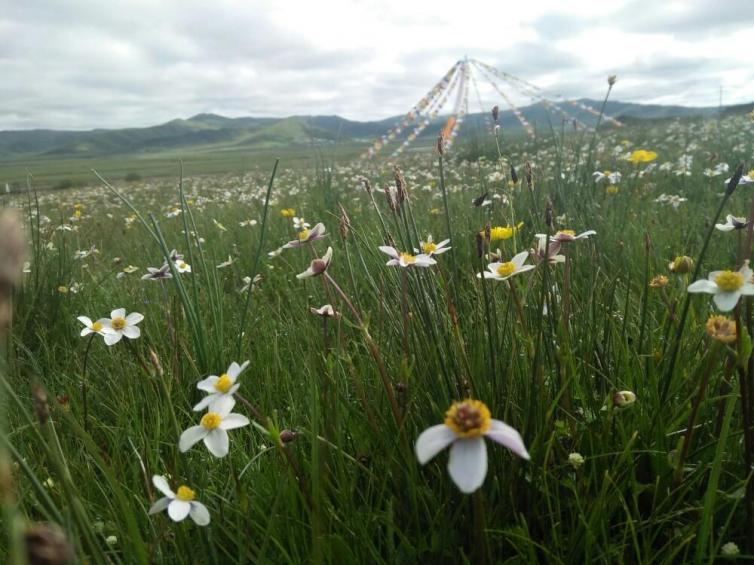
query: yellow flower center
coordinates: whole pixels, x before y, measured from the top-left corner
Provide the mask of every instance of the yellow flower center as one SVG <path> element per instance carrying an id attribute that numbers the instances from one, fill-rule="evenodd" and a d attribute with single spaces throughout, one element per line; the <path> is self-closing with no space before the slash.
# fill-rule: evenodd
<path id="1" fill-rule="evenodd" d="M 446 413 L 444 423 L 447 426 L 458 436 L 464 438 L 470 438 L 479 437 L 489 429 L 491 424 L 491 415 L 489 410 L 483 402 L 477 400 L 467 399 L 461 402 L 454 402 Z"/>
<path id="2" fill-rule="evenodd" d="M 715 278 L 715 282 L 720 289 L 725 292 L 732 292 L 741 288 L 744 283 L 744 276 L 740 273 L 727 270 L 718 274 Z"/>
<path id="3" fill-rule="evenodd" d="M 416 257 L 410 254 L 403 252 L 401 253 L 400 254 L 400 258 L 404 263 L 409 264 L 414 264 L 416 261 Z"/>
<path id="4" fill-rule="evenodd" d="M 573 237 L 577 234 L 576 233 L 574 230 L 566 229 L 564 230 L 560 230 L 556 233 L 560 234 Z"/>
<path id="5" fill-rule="evenodd" d="M 230 378 L 227 374 L 223 373 L 219 378 L 219 380 L 215 383 L 214 388 L 218 391 L 223 393 L 227 393 L 233 384 Z"/>
<path id="6" fill-rule="evenodd" d="M 126 321 L 124 318 L 120 317 L 116 317 L 111 320 L 111 322 L 112 328 L 116 330 L 122 330 L 124 329 L 126 325 Z"/>
<path id="7" fill-rule="evenodd" d="M 103 327 L 102 323 L 96 321 L 92 323 L 91 328 L 94 332 L 98 332 L 102 330 L 104 328 Z"/>
<path id="8" fill-rule="evenodd" d="M 182 485 L 177 489 L 176 496 L 178 500 L 189 502 L 195 499 L 195 491 L 188 486 Z"/>
<path id="9" fill-rule="evenodd" d="M 179 261 L 177 265 L 179 269 L 185 269 L 187 266 L 187 264 L 183 261 Z"/>
<path id="10" fill-rule="evenodd" d="M 425 254 L 429 254 L 434 252 L 437 248 L 436 244 L 432 242 L 426 242 L 422 244 L 422 250 Z"/>
<path id="11" fill-rule="evenodd" d="M 497 274 L 503 277 L 506 277 L 512 274 L 516 271 L 516 265 L 512 262 L 504 262 L 498 266 L 496 270 Z"/>
<path id="12" fill-rule="evenodd" d="M 298 233 L 298 237 L 299 241 L 304 241 L 309 237 L 310 231 L 311 230 L 305 229 L 304 229 Z"/>
<path id="13" fill-rule="evenodd" d="M 203 416 L 200 422 L 200 424 L 208 430 L 212 430 L 216 428 L 220 425 L 222 418 L 218 413 L 213 412 L 209 412 Z"/>

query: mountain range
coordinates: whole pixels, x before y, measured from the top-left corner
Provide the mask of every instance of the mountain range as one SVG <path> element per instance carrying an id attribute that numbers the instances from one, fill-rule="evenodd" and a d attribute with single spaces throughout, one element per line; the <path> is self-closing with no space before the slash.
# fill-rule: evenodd
<path id="1" fill-rule="evenodd" d="M 77 158 L 142 154 L 147 155 L 175 152 L 234 152 L 295 146 L 318 146 L 341 143 L 366 144 L 383 134 L 400 121 L 400 117 L 392 117 L 384 120 L 363 122 L 349 120 L 336 116 L 295 116 L 283 118 L 259 118 L 251 117 L 229 118 L 214 114 L 199 114 L 187 119 L 177 119 L 152 127 L 71 131 L 41 129 L 14 131 L 0 131 L 0 161 Z M 625 122 L 686 117 L 705 117 L 750 112 L 754 107 L 754 103 L 723 107 L 691 107 L 642 104 L 608 101 L 605 113 Z M 520 108 L 525 118 L 536 127 L 560 126 L 563 119 L 540 103 Z M 463 126 L 466 131 L 483 128 L 488 113 L 469 113 Z M 512 111 L 500 111 L 500 121 L 504 130 L 518 130 L 521 126 Z M 595 116 L 575 106 L 565 105 L 568 113 L 589 125 L 595 124 Z M 422 133 L 423 138 L 434 139 L 447 119 L 439 116 Z M 601 106 L 601 101 L 583 99 L 578 102 L 597 108 Z"/>

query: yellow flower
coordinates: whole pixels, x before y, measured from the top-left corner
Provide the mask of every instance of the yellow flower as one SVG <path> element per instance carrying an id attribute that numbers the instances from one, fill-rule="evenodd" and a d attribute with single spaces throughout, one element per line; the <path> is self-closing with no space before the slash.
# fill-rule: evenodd
<path id="1" fill-rule="evenodd" d="M 627 160 L 635 164 L 650 162 L 657 158 L 657 153 L 655 152 L 642 149 L 633 151 Z"/>
<path id="2" fill-rule="evenodd" d="M 649 286 L 654 289 L 661 288 L 665 287 L 668 283 L 668 277 L 661 275 L 657 275 L 650 280 Z"/>
<path id="3" fill-rule="evenodd" d="M 67 286 L 60 285 L 62 286 L 57 287 L 57 291 L 62 294 L 66 294 L 70 291 L 69 290 Z"/>
<path id="4" fill-rule="evenodd" d="M 510 226 L 500 227 L 494 227 L 490 229 L 490 240 L 491 242 L 510 239 L 513 235 L 517 233 L 519 229 L 523 226 L 523 222 L 521 222 L 514 227 Z M 484 232 L 479 232 L 483 234 L 484 236 Z"/>
<path id="5" fill-rule="evenodd" d="M 709 318 L 705 325 L 706 331 L 711 338 L 726 344 L 734 342 L 737 336 L 736 322 L 725 316 L 715 315 Z"/>
<path id="6" fill-rule="evenodd" d="M 285 218 L 290 218 L 294 217 L 296 213 L 295 209 L 291 208 L 285 208 L 280 211 L 280 215 Z"/>
<path id="7" fill-rule="evenodd" d="M 619 188 L 615 185 L 610 185 L 606 187 L 606 193 L 609 195 L 614 195 L 618 194 L 619 190 Z"/>
<path id="8" fill-rule="evenodd" d="M 433 215 L 438 215 L 442 213 L 441 209 L 437 208 L 433 208 L 430 210 L 430 214 Z"/>

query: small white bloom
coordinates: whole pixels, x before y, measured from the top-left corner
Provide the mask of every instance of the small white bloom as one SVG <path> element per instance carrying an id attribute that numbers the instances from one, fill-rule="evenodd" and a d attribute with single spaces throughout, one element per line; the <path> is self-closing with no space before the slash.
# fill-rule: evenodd
<path id="1" fill-rule="evenodd" d="M 434 243 L 432 236 L 429 234 L 426 241 L 420 241 L 420 246 L 421 250 L 414 248 L 414 252 L 418 254 L 422 253 L 429 256 L 438 255 L 450 250 L 452 248 L 447 246 L 450 242 L 450 239 L 446 239 L 438 243 Z"/>
<path id="2" fill-rule="evenodd" d="M 329 247 L 322 258 L 314 259 L 307 270 L 296 275 L 296 278 L 301 279 L 320 275 L 326 271 L 330 264 L 332 259 L 333 251 L 331 247 Z"/>
<path id="3" fill-rule="evenodd" d="M 331 304 L 326 304 L 319 308 L 310 307 L 310 313 L 321 316 L 327 318 L 335 318 L 340 317 L 340 314 L 334 310 Z"/>
<path id="4" fill-rule="evenodd" d="M 403 252 L 397 251 L 394 247 L 388 246 L 380 246 L 379 249 L 384 253 L 385 253 L 392 258 L 385 264 L 388 266 L 399 266 L 405 268 L 414 266 L 419 267 L 429 267 L 436 264 L 436 261 L 426 254 L 413 255 Z"/>
<path id="5" fill-rule="evenodd" d="M 493 262 L 488 265 L 488 270 L 477 274 L 478 278 L 492 279 L 500 281 L 506 280 L 514 275 L 534 269 L 535 265 L 524 265 L 529 255 L 529 252 L 523 251 L 514 256 L 511 261 L 505 262 Z"/>
<path id="6" fill-rule="evenodd" d="M 718 223 L 715 225 L 716 229 L 724 232 L 743 229 L 747 227 L 748 223 L 746 219 L 742 217 L 738 217 L 728 214 L 726 217 L 726 223 L 722 224 Z"/>
<path id="7" fill-rule="evenodd" d="M 200 411 L 207 408 L 212 412 L 216 403 L 226 398 L 232 398 L 236 391 L 239 389 L 240 385 L 236 383 L 238 377 L 245 369 L 249 364 L 248 360 L 239 366 L 235 361 L 231 363 L 226 372 L 219 376 L 211 375 L 197 384 L 198 389 L 208 393 L 193 409 L 195 411 Z"/>
<path id="8" fill-rule="evenodd" d="M 448 468 L 451 478 L 463 493 L 472 493 L 481 486 L 486 476 L 488 463 L 485 437 L 503 445 L 517 455 L 527 460 L 531 459 L 520 435 L 515 429 L 501 421 L 492 419 L 488 408 L 481 401 L 468 399 L 461 402 L 455 402 L 446 413 L 444 423 L 430 427 L 421 433 L 415 442 L 415 453 L 420 464 L 424 465 L 446 447 L 451 446 Z"/>
<path id="9" fill-rule="evenodd" d="M 747 296 L 754 296 L 754 284 L 752 280 L 752 271 L 749 267 L 748 259 L 741 268 L 736 272 L 728 270 L 724 271 L 714 271 L 709 274 L 707 280 L 702 279 L 694 282 L 687 288 L 688 292 L 714 294 L 713 299 L 719 311 L 726 312 L 734 309 L 742 295 Z"/>
<path id="10" fill-rule="evenodd" d="M 149 514 L 152 515 L 167 509 L 169 517 L 175 522 L 180 522 L 188 516 L 199 526 L 207 526 L 210 522 L 210 516 L 208 510 L 205 505 L 195 500 L 195 492 L 190 488 L 184 485 L 180 486 L 177 490 L 177 492 L 173 492 L 165 476 L 153 475 L 152 480 L 155 487 L 165 496 L 157 500 L 149 510 Z"/>
<path id="11" fill-rule="evenodd" d="M 179 441 L 179 451 L 185 452 L 198 442 L 202 441 L 213 456 L 220 458 L 225 457 L 229 451 L 229 439 L 227 431 L 249 425 L 249 419 L 243 415 L 231 412 L 235 404 L 235 400 L 230 396 L 217 402 L 213 407 L 214 411 L 209 411 L 201 418 L 200 425 L 190 427 L 181 434 Z"/>
<path id="12" fill-rule="evenodd" d="M 135 339 L 139 338 L 141 333 L 136 324 L 140 323 L 144 318 L 142 314 L 134 312 L 127 315 L 124 308 L 112 310 L 110 319 L 104 318 L 102 321 L 104 328 L 108 328 L 104 335 L 105 343 L 110 346 L 118 343 L 124 335 L 130 339 Z"/>

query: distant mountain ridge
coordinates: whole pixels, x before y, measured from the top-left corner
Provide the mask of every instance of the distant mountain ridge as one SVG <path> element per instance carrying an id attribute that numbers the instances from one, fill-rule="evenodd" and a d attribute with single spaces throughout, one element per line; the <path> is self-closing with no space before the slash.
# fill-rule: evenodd
<path id="1" fill-rule="evenodd" d="M 400 121 L 400 116 L 378 121 L 362 122 L 349 120 L 336 116 L 294 116 L 283 118 L 262 118 L 250 117 L 230 118 L 215 114 L 202 113 L 187 119 L 176 119 L 152 127 L 113 129 L 97 129 L 86 131 L 68 131 L 43 129 L 19 131 L 0 131 L 0 160 L 11 160 L 35 158 L 69 158 L 114 155 L 150 154 L 171 151 L 227 151 L 341 143 L 366 143 L 379 136 Z M 636 104 L 609 100 L 605 112 L 615 118 L 631 120 L 716 116 L 722 111 L 725 115 L 752 111 L 754 103 L 727 107 L 692 107 Z M 536 127 L 546 127 L 549 123 L 560 124 L 562 119 L 558 114 L 549 112 L 541 103 L 519 108 L 526 119 Z M 564 105 L 568 113 L 587 124 L 593 124 L 596 119 L 593 115 L 574 106 Z M 521 127 L 511 110 L 500 112 L 502 127 L 516 130 Z M 481 127 L 486 119 L 487 113 L 470 113 L 466 118 L 465 128 Z M 446 119 L 439 117 L 422 134 L 428 137 L 435 137 Z M 601 105 L 601 101 L 582 99 L 583 103 L 598 109 Z"/>

